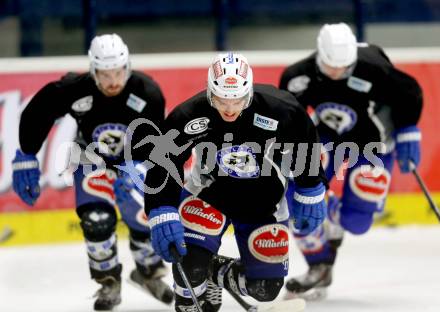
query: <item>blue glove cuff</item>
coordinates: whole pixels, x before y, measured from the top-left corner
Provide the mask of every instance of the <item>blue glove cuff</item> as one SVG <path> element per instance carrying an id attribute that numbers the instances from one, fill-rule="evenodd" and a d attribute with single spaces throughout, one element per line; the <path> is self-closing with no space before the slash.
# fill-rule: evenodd
<path id="1" fill-rule="evenodd" d="M 172 206 L 160 206 L 159 208 L 153 209 L 150 211 L 148 224 L 152 228 L 159 224 L 165 223 L 173 221 L 179 221 L 180 223 L 180 218 L 178 212 L 176 208 Z"/>
<path id="2" fill-rule="evenodd" d="M 31 154 L 26 154 L 24 153 L 19 149 L 16 150 L 16 155 L 13 161 L 12 166 L 13 170 L 20 170 L 37 169 L 39 168 L 39 164 L 37 159 L 35 155 Z"/>
<path id="3" fill-rule="evenodd" d="M 410 126 L 402 128 L 401 128 L 395 131 L 395 135 L 396 141 L 397 143 L 401 143 L 415 141 L 420 141 L 421 139 L 421 133 L 417 126 L 413 125 L 414 126 Z"/>
<path id="4" fill-rule="evenodd" d="M 309 188 L 296 188 L 293 196 L 296 201 L 303 204 L 315 204 L 320 202 L 324 200 L 325 194 L 326 189 L 323 183 L 319 183 L 317 186 Z"/>

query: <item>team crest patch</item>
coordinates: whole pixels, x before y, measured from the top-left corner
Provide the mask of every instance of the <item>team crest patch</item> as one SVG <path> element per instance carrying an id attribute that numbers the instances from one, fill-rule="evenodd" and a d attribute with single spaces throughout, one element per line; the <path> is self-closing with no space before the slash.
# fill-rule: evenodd
<path id="1" fill-rule="evenodd" d="M 278 125 L 278 121 L 274 119 L 260 115 L 256 113 L 255 112 L 254 117 L 253 125 L 257 127 L 261 128 L 265 130 L 274 131 L 276 130 Z"/>
<path id="2" fill-rule="evenodd" d="M 252 255 L 259 260 L 268 263 L 281 263 L 288 259 L 289 251 L 289 239 L 288 228 L 281 224 L 271 224 L 258 228 L 252 232 L 248 240 L 248 247 Z"/>
<path id="3" fill-rule="evenodd" d="M 303 91 L 307 89 L 310 82 L 310 78 L 309 77 L 305 75 L 301 75 L 291 79 L 288 83 L 287 86 L 287 90 L 293 93 L 298 93 Z"/>
<path id="4" fill-rule="evenodd" d="M 339 135 L 349 131 L 356 125 L 358 117 L 356 112 L 351 108 L 349 106 L 336 103 L 327 102 L 318 105 L 315 110 L 316 114 L 319 116 L 319 120 L 325 124 L 330 128 L 336 131 Z"/>
<path id="5" fill-rule="evenodd" d="M 79 113 L 84 113 L 88 111 L 92 108 L 93 104 L 93 97 L 91 96 L 87 96 L 77 100 L 72 104 L 71 108 L 74 112 Z"/>
<path id="6" fill-rule="evenodd" d="M 352 76 L 348 79 L 347 84 L 347 86 L 354 90 L 365 93 L 367 93 L 371 90 L 372 84 L 371 82 Z"/>
<path id="7" fill-rule="evenodd" d="M 113 184 L 116 179 L 116 173 L 112 170 L 105 170 L 105 172 L 99 175 L 92 173 L 84 178 L 82 182 L 82 187 L 85 192 L 103 199 L 106 200 L 112 204 L 115 202 L 115 197 L 113 189 Z"/>
<path id="8" fill-rule="evenodd" d="M 96 127 L 92 134 L 92 138 L 94 142 L 98 143 L 99 147 L 99 152 L 103 155 L 109 157 L 118 157 L 123 150 L 124 144 L 124 138 L 127 128 L 128 127 L 122 124 L 106 123 L 108 124 L 103 124 Z"/>
<path id="9" fill-rule="evenodd" d="M 130 94 L 127 100 L 127 106 L 131 108 L 139 113 L 142 112 L 145 107 L 147 103 L 145 100 L 131 93 Z"/>
<path id="10" fill-rule="evenodd" d="M 382 201 L 386 197 L 390 185 L 391 177 L 389 172 L 384 167 L 381 174 L 377 176 L 373 175 L 373 166 L 363 166 L 364 168 L 360 167 L 353 170 L 350 175 L 349 179 L 350 187 L 354 194 L 363 199 L 367 201 L 376 203 Z"/>
<path id="11" fill-rule="evenodd" d="M 256 157 L 253 152 L 251 148 L 245 145 L 237 145 L 235 146 L 227 147 L 217 152 L 217 163 L 222 170 L 224 172 L 230 176 L 236 178 L 255 178 L 259 176 L 260 172 L 260 168 L 257 162 Z"/>
<path id="12" fill-rule="evenodd" d="M 226 222 L 226 217 L 219 211 L 207 203 L 200 199 L 194 196 L 190 196 L 184 200 L 179 207 L 179 214 L 180 214 L 182 223 L 185 227 L 197 232 L 209 235 L 218 235 L 222 232 Z"/>

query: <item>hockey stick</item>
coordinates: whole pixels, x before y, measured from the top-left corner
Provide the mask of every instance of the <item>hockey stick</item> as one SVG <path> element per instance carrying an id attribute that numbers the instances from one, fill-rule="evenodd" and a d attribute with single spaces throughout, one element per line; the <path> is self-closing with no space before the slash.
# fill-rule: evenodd
<path id="1" fill-rule="evenodd" d="M 438 208 L 431 196 L 426 186 L 420 176 L 416 168 L 415 164 L 411 161 L 410 160 L 409 165 L 411 171 L 414 175 L 416 179 L 424 194 L 427 199 L 432 210 L 435 214 L 439 221 L 440 221 L 440 213 Z"/>
<path id="2" fill-rule="evenodd" d="M 171 254 L 176 261 L 176 265 L 179 272 L 183 280 L 186 287 L 189 291 L 192 299 L 196 307 L 199 312 L 203 312 L 203 311 L 194 292 L 194 290 L 189 281 L 184 271 L 181 263 L 182 261 L 182 256 L 178 253 L 177 248 L 173 245 L 169 246 Z"/>
<path id="3" fill-rule="evenodd" d="M 12 229 L 6 226 L 7 227 L 4 227 L 0 233 L 0 243 L 2 243 L 8 240 L 13 234 L 13 233 Z"/>
<path id="4" fill-rule="evenodd" d="M 247 303 L 242 297 L 235 293 L 229 290 L 227 290 L 230 295 L 236 300 L 239 305 L 249 312 L 300 312 L 304 311 L 305 307 L 305 300 L 298 298 L 282 301 L 276 301 L 271 302 L 258 306 Z"/>

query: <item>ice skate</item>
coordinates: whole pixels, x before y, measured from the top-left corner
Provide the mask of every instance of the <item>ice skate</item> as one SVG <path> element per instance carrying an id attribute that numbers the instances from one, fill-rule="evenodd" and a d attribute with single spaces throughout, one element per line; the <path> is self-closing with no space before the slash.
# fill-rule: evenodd
<path id="1" fill-rule="evenodd" d="M 308 272 L 300 276 L 291 279 L 287 281 L 286 286 L 287 291 L 285 299 L 300 298 L 307 300 L 319 300 L 325 298 L 327 294 L 327 287 L 331 284 L 332 280 L 332 269 L 333 265 L 329 264 L 322 263 L 310 266 Z"/>
<path id="2" fill-rule="evenodd" d="M 94 304 L 94 310 L 99 311 L 110 311 L 117 305 L 121 303 L 121 281 L 112 276 L 108 276 L 103 278 L 96 281 L 103 286 L 98 290 L 95 295 L 97 298 Z"/>
<path id="3" fill-rule="evenodd" d="M 161 276 L 154 275 L 150 278 L 144 276 L 141 272 L 135 269 L 130 273 L 129 281 L 134 285 L 141 288 L 142 290 L 146 291 L 154 297 L 160 301 L 166 304 L 171 304 L 174 299 L 174 294 L 170 287 L 166 283 L 162 281 Z"/>
<path id="4" fill-rule="evenodd" d="M 206 298 L 206 308 L 207 312 L 215 312 L 219 311 L 222 303 L 222 288 L 216 285 L 212 280 L 208 279 L 205 300 Z"/>

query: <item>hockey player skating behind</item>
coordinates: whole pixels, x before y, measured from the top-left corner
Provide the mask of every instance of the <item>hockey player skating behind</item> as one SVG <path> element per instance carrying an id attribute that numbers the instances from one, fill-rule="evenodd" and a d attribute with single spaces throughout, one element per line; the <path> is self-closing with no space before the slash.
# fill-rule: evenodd
<path id="1" fill-rule="evenodd" d="M 122 266 L 118 261 L 116 229 L 117 218 L 115 208 L 116 200 L 124 222 L 128 225 L 130 236 L 130 248 L 137 267 L 130 273 L 130 280 L 163 302 L 169 304 L 173 301 L 173 292 L 161 279 L 167 272 L 162 259 L 154 251 L 151 244 L 150 233 L 143 211 L 143 203 L 139 204 L 132 195 L 132 192 L 144 193 L 135 187 L 129 173 L 136 175 L 143 181 L 146 169 L 139 163 L 145 159 L 145 151 L 133 151 L 132 162 L 124 162 L 124 145 L 128 125 L 137 118 L 147 118 L 160 126 L 164 118 L 164 99 L 158 85 L 148 76 L 130 69 L 129 52 L 127 47 L 117 34 L 96 36 L 92 42 L 89 50 L 90 66 L 90 73 L 80 74 L 68 74 L 60 80 L 47 84 L 35 95 L 21 115 L 19 134 L 21 149 L 17 151 L 13 164 L 13 189 L 28 205 L 33 205 L 40 194 L 39 181 L 40 175 L 39 164 L 36 155 L 43 143 L 56 119 L 69 114 L 76 120 L 78 127 L 76 142 L 82 149 L 80 160 L 74 173 L 76 207 L 87 248 L 91 278 L 102 285 L 94 305 L 94 310 L 109 310 L 121 302 L 121 274 Z M 104 162 L 105 170 L 97 171 L 97 163 L 89 156 L 90 152 L 97 152 Z M 140 138 L 150 130 L 141 130 Z M 33 125 L 38 121 L 38 129 Z"/>
<path id="2" fill-rule="evenodd" d="M 252 71 L 246 59 L 241 54 L 228 53 L 217 56 L 208 70 L 208 88 L 175 108 L 165 120 L 167 133 L 174 129 L 179 132 L 174 146 L 181 147 L 191 143 L 182 153 L 176 153 L 168 148 L 161 151 L 172 160 L 172 165 L 156 162 L 156 166 L 149 170 L 147 182 L 159 185 L 166 180 L 165 186 L 160 192 L 145 195 L 146 210 L 152 231 L 152 240 L 155 251 L 167 261 L 175 261 L 170 252 L 170 246 L 175 245 L 183 260 L 183 267 L 204 312 L 219 311 L 221 304 L 222 287 L 239 296 L 250 296 L 259 301 L 272 301 L 277 297 L 288 272 L 288 212 L 285 194 L 288 179 L 283 173 L 290 172 L 295 165 L 297 143 L 303 142 L 308 148 L 304 163 L 304 170 L 293 179 L 296 186 L 295 196 L 289 199 L 295 207 L 298 228 L 305 232 L 310 232 L 319 225 L 326 215 L 324 176 L 320 169 L 319 152 L 311 156 L 312 146 L 318 140 L 316 130 L 306 113 L 289 93 L 267 85 L 254 85 Z M 172 266 L 175 283 L 175 309 L 179 312 L 198 311 L 175 265 Z M 234 259 L 217 254 L 221 243 L 221 239 L 230 223 L 233 227 L 240 255 L 240 259 Z M 190 157 L 192 148 L 196 150 L 196 160 L 184 189 L 180 185 L 185 161 Z M 181 179 L 173 179 L 170 173 L 174 171 L 174 166 L 178 169 Z M 154 159 L 162 159 L 158 156 L 158 146 Z M 294 143 L 290 148 L 283 143 Z M 286 167 L 281 169 L 284 157 Z"/>
<path id="3" fill-rule="evenodd" d="M 287 290 L 293 293 L 300 294 L 314 288 L 325 288 L 332 283 L 332 271 L 338 248 L 341 244 L 344 230 L 359 235 L 368 231 L 372 224 L 374 214 L 383 210 L 390 183 L 394 159 L 397 159 L 401 171 L 407 174 L 410 170 L 410 160 L 417 166 L 420 159 L 420 150 L 419 143 L 421 135 L 417 126 L 422 106 L 422 92 L 417 82 L 411 77 L 395 68 L 381 48 L 375 45 L 359 44 L 349 27 L 343 23 L 322 26 L 317 41 L 317 52 L 287 68 L 282 75 L 279 88 L 290 91 L 304 107 L 311 106 L 322 143 L 333 142 L 333 146 L 327 144 L 323 160 L 326 177 L 331 180 L 342 164 L 343 156 L 339 161 L 335 155 L 336 146 L 343 142 L 355 142 L 359 149 L 359 160 L 349 164 L 345 176 L 342 199 L 329 192 L 328 219 L 310 235 L 296 235 L 296 240 L 309 265 L 309 271 L 304 275 L 290 279 L 286 284 Z M 371 142 L 382 142 L 386 148 L 376 152 L 378 159 L 383 162 L 383 172 L 378 176 L 374 174 L 371 164 L 364 155 L 365 147 Z M 310 291 L 307 296 L 319 295 L 319 292 Z"/>

